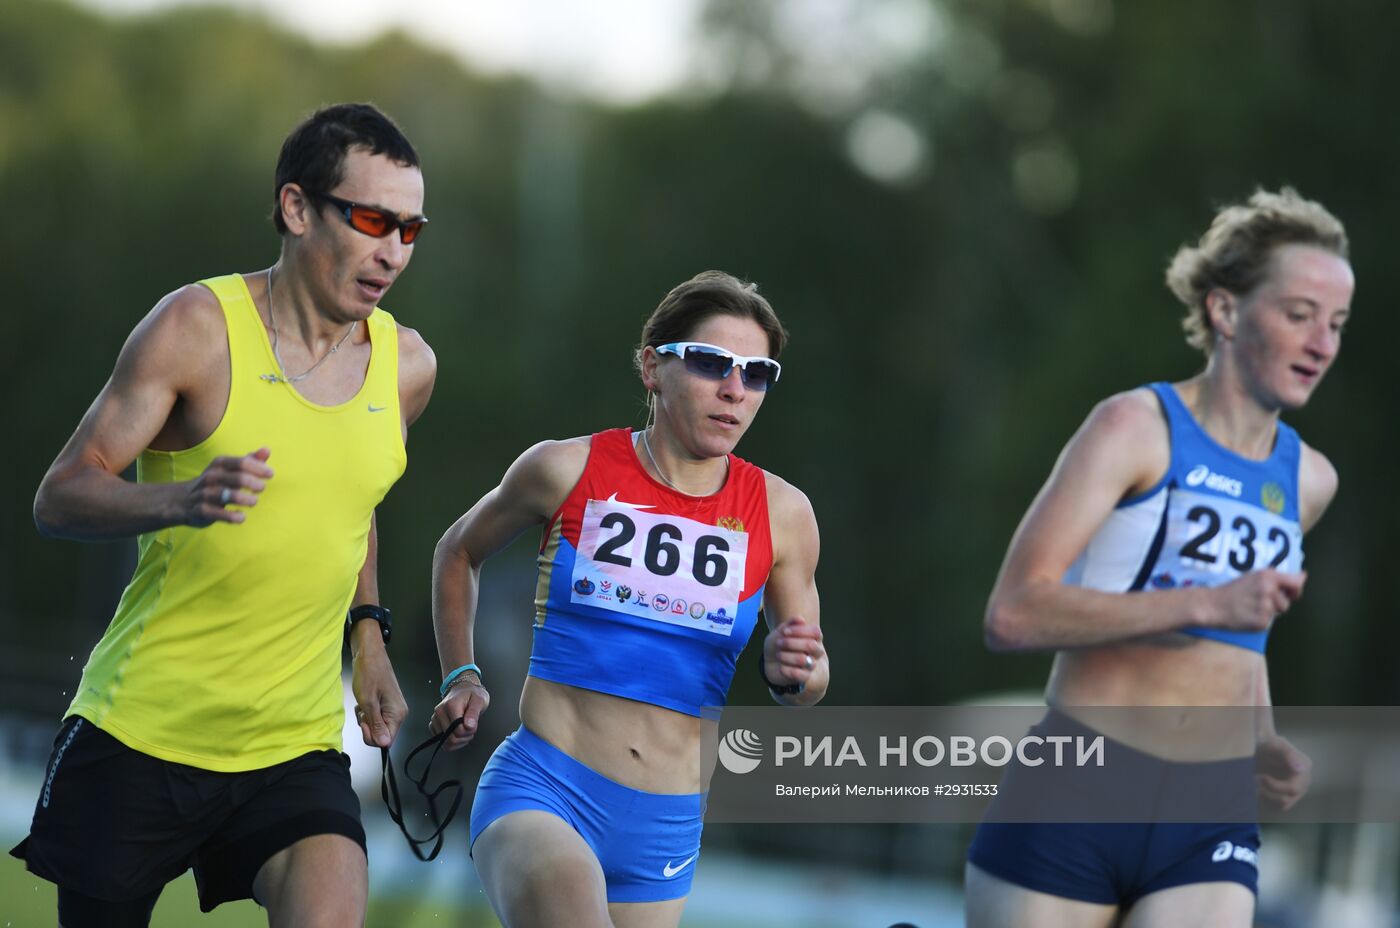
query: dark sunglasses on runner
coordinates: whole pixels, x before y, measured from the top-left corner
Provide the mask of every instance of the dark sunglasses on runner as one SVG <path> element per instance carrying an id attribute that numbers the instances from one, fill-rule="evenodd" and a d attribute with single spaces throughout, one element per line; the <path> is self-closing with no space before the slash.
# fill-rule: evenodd
<path id="1" fill-rule="evenodd" d="M 682 359 L 688 372 L 702 378 L 719 381 L 727 378 L 735 367 L 739 368 L 743 384 L 748 390 L 765 391 L 780 378 L 781 366 L 776 360 L 764 356 L 749 357 L 737 355 L 721 347 L 706 343 L 690 342 L 678 342 L 661 345 L 655 348 L 658 354 L 672 354 Z"/>
<path id="2" fill-rule="evenodd" d="M 405 221 L 382 209 L 363 205 L 324 193 L 309 193 L 310 197 L 334 205 L 352 228 L 371 237 L 384 238 L 397 229 L 402 243 L 406 245 L 412 245 L 428 220 L 425 216 Z"/>

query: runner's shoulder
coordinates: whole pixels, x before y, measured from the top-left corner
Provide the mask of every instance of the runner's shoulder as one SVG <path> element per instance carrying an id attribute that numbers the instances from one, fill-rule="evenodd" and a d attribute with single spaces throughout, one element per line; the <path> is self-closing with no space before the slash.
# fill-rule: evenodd
<path id="1" fill-rule="evenodd" d="M 1102 440 L 1114 443 L 1134 443 L 1164 439 L 1168 436 L 1166 421 L 1155 393 L 1149 388 L 1141 387 L 1112 395 L 1100 401 L 1091 411 L 1085 422 L 1084 432 Z"/>
<path id="2" fill-rule="evenodd" d="M 188 284 L 162 297 L 133 330 L 123 350 L 124 358 L 141 365 L 159 363 L 168 370 L 201 370 L 227 356 L 227 331 L 222 308 L 217 297 L 203 285 Z"/>
<path id="3" fill-rule="evenodd" d="M 437 366 L 436 355 L 423 337 L 417 330 L 396 322 L 396 328 L 400 366 L 415 380 L 430 380 L 435 377 Z"/>
<path id="4" fill-rule="evenodd" d="M 542 441 L 530 447 L 519 456 L 508 471 L 505 483 L 548 499 L 562 501 L 579 481 L 586 466 L 591 448 L 591 436 L 581 436 L 567 439 Z"/>
<path id="5" fill-rule="evenodd" d="M 797 487 L 776 474 L 765 470 L 764 474 L 766 487 L 770 522 L 774 527 L 789 527 L 797 529 L 815 529 L 816 525 L 815 513 L 807 495 Z"/>
<path id="6" fill-rule="evenodd" d="M 1318 521 L 1334 499 L 1339 487 L 1339 476 L 1335 467 L 1325 455 L 1305 443 L 1301 443 L 1299 475 L 1300 519 L 1306 532 Z"/>
<path id="7" fill-rule="evenodd" d="M 1099 483 L 1121 485 L 1125 493 L 1141 492 L 1159 481 L 1171 464 L 1171 435 L 1159 402 L 1150 388 L 1139 388 L 1108 396 L 1095 406 L 1067 448 L 1065 460 L 1073 465 L 1069 469 L 1083 478 Z"/>

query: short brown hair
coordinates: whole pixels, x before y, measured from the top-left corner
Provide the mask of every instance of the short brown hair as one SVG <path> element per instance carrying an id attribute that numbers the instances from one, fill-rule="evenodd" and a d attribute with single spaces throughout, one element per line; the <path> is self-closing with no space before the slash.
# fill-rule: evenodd
<path id="1" fill-rule="evenodd" d="M 373 155 L 385 155 L 396 163 L 406 167 L 420 167 L 419 154 L 391 118 L 367 102 L 327 106 L 313 113 L 295 127 L 283 142 L 275 172 L 273 221 L 278 234 L 286 234 L 287 228 L 282 214 L 280 197 L 283 187 L 294 182 L 309 194 L 328 194 L 344 179 L 344 165 L 347 154 L 352 148 L 363 148 Z"/>
<path id="2" fill-rule="evenodd" d="M 1329 251 L 1344 259 L 1348 257 L 1348 240 L 1342 223 L 1319 203 L 1303 198 L 1294 188 L 1285 187 L 1276 193 L 1258 189 L 1245 204 L 1234 204 L 1222 208 L 1196 246 L 1182 245 L 1166 270 L 1166 285 L 1188 309 L 1182 323 L 1188 344 L 1210 355 L 1213 347 L 1213 331 L 1206 308 L 1206 295 L 1219 287 L 1241 297 L 1248 295 L 1265 279 L 1274 250 L 1282 245 L 1303 244 Z"/>
<path id="3" fill-rule="evenodd" d="M 775 359 L 781 354 L 789 335 L 766 298 L 760 294 L 755 283 L 743 281 L 725 272 L 707 270 L 674 287 L 661 301 L 645 322 L 634 358 L 635 364 L 640 371 L 642 349 L 686 340 L 702 322 L 715 315 L 729 315 L 753 320 L 762 328 L 768 338 L 769 356 Z"/>

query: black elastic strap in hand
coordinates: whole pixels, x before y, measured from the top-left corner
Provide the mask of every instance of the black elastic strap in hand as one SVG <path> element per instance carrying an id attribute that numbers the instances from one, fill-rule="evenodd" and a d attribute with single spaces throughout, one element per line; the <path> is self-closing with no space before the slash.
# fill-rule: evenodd
<path id="1" fill-rule="evenodd" d="M 404 773 L 416 786 L 420 794 L 426 798 L 430 815 L 437 828 L 424 839 L 416 839 L 411 835 L 404 822 L 402 802 L 388 748 L 381 748 L 382 767 L 381 794 L 391 819 L 399 826 L 416 857 L 425 862 L 432 861 L 440 852 L 445 841 L 444 833 L 457 811 L 463 798 L 464 788 L 459 780 L 448 780 L 429 792 L 427 781 L 432 765 L 445 742 L 462 722 L 459 717 L 443 732 L 427 739 L 410 752 L 404 762 Z M 414 757 L 429 747 L 433 749 L 420 777 L 414 777 L 409 769 Z M 437 798 L 444 790 L 455 789 L 456 793 L 444 817 L 438 811 Z M 435 841 L 432 851 L 425 855 L 421 847 Z"/>

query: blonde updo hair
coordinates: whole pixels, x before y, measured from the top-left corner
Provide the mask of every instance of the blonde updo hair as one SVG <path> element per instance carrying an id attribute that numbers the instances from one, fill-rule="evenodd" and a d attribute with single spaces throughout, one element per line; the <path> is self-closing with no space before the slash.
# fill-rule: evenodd
<path id="1" fill-rule="evenodd" d="M 1348 240 L 1342 223 L 1319 203 L 1305 199 L 1289 186 L 1276 193 L 1258 189 L 1244 205 L 1236 204 L 1222 208 L 1196 246 L 1182 245 L 1166 271 L 1166 284 L 1187 309 L 1182 325 L 1188 343 L 1209 356 L 1213 348 L 1213 331 L 1206 308 L 1206 295 L 1218 287 L 1241 297 L 1249 295 L 1266 277 L 1272 252 L 1281 245 L 1300 244 L 1324 249 L 1344 259 L 1348 257 Z"/>

